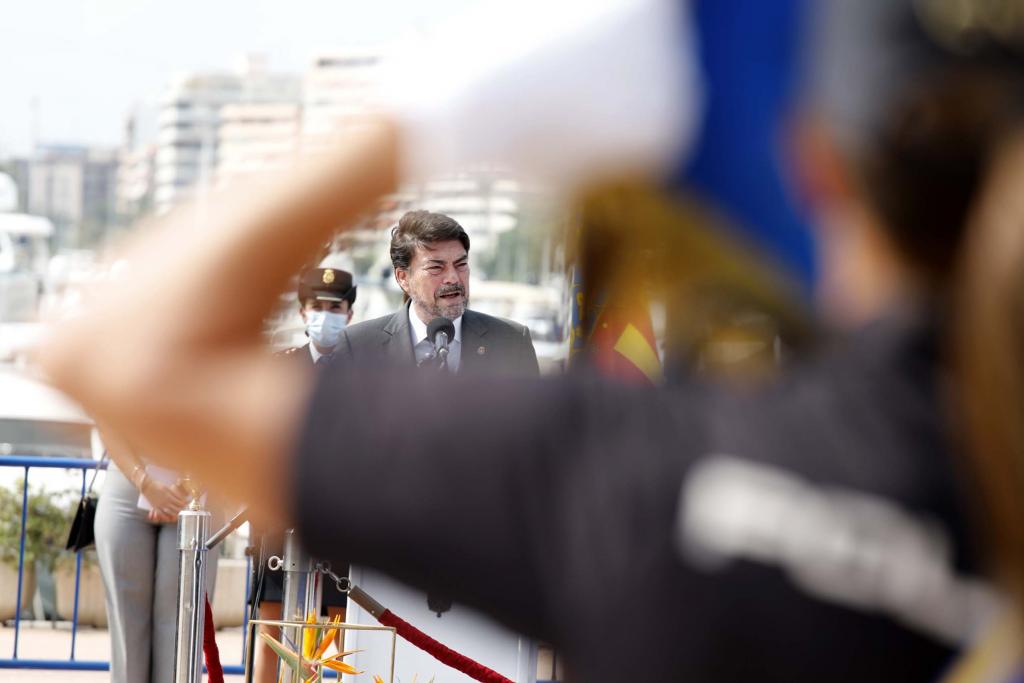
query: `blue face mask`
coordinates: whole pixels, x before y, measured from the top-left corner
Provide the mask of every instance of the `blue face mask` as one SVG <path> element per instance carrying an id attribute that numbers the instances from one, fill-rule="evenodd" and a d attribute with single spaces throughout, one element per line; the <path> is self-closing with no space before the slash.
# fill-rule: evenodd
<path id="1" fill-rule="evenodd" d="M 316 346 L 322 349 L 332 349 L 339 343 L 342 330 L 347 326 L 348 318 L 347 314 L 322 311 L 308 311 L 306 315 L 306 330 L 309 337 Z"/>

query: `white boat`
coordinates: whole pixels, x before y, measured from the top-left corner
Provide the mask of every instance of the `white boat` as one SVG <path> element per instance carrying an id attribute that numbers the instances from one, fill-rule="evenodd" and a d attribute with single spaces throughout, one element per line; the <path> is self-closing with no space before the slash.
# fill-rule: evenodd
<path id="1" fill-rule="evenodd" d="M 25 370 L 0 364 L 0 455 L 94 458 L 101 447 L 94 432 L 92 421 L 81 408 L 58 391 Z"/>

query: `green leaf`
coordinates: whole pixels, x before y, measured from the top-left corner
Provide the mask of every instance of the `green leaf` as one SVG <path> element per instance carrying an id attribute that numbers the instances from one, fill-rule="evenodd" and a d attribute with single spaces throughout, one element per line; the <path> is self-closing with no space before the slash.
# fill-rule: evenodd
<path id="1" fill-rule="evenodd" d="M 259 635 L 267 644 L 293 672 L 298 672 L 302 675 L 314 672 L 314 668 L 307 662 L 300 663 L 300 659 L 298 654 L 266 633 L 260 633 Z"/>

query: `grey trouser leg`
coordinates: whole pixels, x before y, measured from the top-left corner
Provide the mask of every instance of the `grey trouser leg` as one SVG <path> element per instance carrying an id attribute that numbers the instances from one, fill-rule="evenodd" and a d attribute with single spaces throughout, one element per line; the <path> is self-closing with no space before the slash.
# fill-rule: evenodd
<path id="1" fill-rule="evenodd" d="M 97 552 L 106 594 L 111 650 L 111 680 L 115 683 L 168 683 L 172 682 L 177 607 L 178 559 L 175 524 L 150 524 L 145 512 L 137 508 L 138 492 L 121 472 L 113 468 L 108 472 L 99 501 L 95 522 Z M 216 553 L 208 556 L 208 589 L 211 593 L 216 569 Z"/>

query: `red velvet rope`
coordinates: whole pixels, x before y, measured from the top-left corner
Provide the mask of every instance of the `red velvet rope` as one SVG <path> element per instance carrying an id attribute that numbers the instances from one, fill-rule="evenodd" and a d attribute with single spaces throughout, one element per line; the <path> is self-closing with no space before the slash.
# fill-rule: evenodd
<path id="1" fill-rule="evenodd" d="M 215 628 L 211 604 L 207 595 L 205 599 L 205 621 L 203 633 L 203 650 L 208 674 L 207 683 L 224 683 L 224 677 L 217 644 L 215 637 Z"/>
<path id="2" fill-rule="evenodd" d="M 396 616 L 389 610 L 385 610 L 378 619 L 381 624 L 395 628 L 398 634 L 406 640 L 418 647 L 443 663 L 483 683 L 513 683 L 511 680 L 438 642 L 407 622 Z"/>

